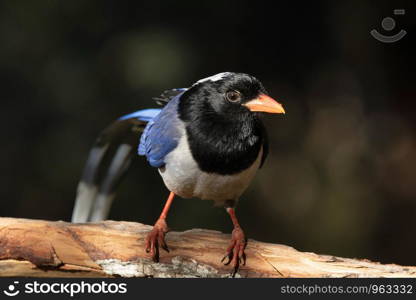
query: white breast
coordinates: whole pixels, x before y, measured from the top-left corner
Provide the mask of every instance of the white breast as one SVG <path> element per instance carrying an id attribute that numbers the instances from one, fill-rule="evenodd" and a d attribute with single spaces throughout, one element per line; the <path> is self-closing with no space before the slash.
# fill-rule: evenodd
<path id="1" fill-rule="evenodd" d="M 216 205 L 223 205 L 225 201 L 230 200 L 238 201 L 238 199 L 248 186 L 253 178 L 260 165 L 262 154 L 262 148 L 259 153 L 258 157 L 251 167 L 239 173 L 232 175 L 221 175 L 213 173 L 207 173 L 200 170 L 191 153 L 189 146 L 185 131 L 176 148 L 165 157 L 165 166 L 159 170 L 165 184 L 169 190 L 184 198 L 190 198 L 195 197 L 206 200 L 211 200 L 215 201 Z"/>

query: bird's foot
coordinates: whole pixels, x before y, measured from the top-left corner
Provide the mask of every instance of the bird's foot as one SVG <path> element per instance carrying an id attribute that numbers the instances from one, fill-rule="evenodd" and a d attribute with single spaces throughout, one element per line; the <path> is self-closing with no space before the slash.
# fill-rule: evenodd
<path id="1" fill-rule="evenodd" d="M 235 227 L 232 233 L 231 241 L 226 254 L 221 261 L 226 265 L 232 264 L 233 270 L 231 276 L 234 277 L 238 270 L 240 265 L 245 265 L 246 261 L 246 256 L 244 251 L 246 246 L 247 242 L 245 235 L 243 231 L 240 227 Z"/>
<path id="2" fill-rule="evenodd" d="M 168 246 L 167 245 L 165 241 L 165 235 L 168 231 L 169 230 L 166 223 L 165 219 L 158 219 L 153 228 L 148 234 L 146 238 L 146 252 L 148 253 L 150 252 L 151 257 L 154 262 L 158 262 L 159 260 L 159 247 L 160 247 L 166 251 L 169 252 Z"/>

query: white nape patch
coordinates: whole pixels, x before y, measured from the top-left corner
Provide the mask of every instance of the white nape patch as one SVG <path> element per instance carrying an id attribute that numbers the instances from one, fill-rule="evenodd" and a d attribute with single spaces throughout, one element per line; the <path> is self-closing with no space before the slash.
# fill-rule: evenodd
<path id="1" fill-rule="evenodd" d="M 221 73 L 215 74 L 215 75 L 198 80 L 195 84 L 195 85 L 201 83 L 208 81 L 212 81 L 213 82 L 221 80 L 225 77 L 229 76 L 232 73 L 228 72 L 223 72 Z"/>

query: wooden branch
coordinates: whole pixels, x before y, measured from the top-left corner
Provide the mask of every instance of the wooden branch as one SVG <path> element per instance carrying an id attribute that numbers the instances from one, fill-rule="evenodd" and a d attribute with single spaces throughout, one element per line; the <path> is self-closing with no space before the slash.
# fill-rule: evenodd
<path id="1" fill-rule="evenodd" d="M 222 265 L 220 261 L 229 242 L 230 235 L 210 230 L 195 229 L 183 232 L 168 232 L 166 239 L 171 251 L 167 253 L 162 250 L 160 263 L 153 263 L 144 250 L 144 238 L 151 226 L 130 222 L 121 222 L 109 221 L 87 224 L 73 224 L 60 221 L 56 222 L 22 219 L 0 218 L 0 276 L 61 277 L 110 277 L 114 276 L 131 277 L 227 277 L 230 273 L 230 267 Z M 248 258 L 247 265 L 242 267 L 236 277 L 416 277 L 416 267 L 406 267 L 392 264 L 384 265 L 366 260 L 350 259 L 304 252 L 300 252 L 288 246 L 260 242 L 249 240 L 246 252 Z"/>

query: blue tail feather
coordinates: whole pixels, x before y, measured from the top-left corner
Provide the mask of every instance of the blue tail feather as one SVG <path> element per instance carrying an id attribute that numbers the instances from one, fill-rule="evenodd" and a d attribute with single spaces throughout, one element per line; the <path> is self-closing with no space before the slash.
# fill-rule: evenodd
<path id="1" fill-rule="evenodd" d="M 121 120 L 127 120 L 125 119 L 135 118 L 141 121 L 148 122 L 150 121 L 160 113 L 161 109 L 157 108 L 158 109 L 145 109 L 134 112 L 123 116 L 118 119 Z"/>

